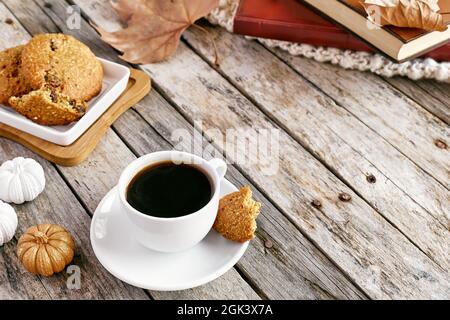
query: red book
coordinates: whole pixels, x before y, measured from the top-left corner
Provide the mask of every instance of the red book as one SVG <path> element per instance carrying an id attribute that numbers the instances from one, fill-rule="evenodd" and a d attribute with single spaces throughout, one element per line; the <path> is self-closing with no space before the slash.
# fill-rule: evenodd
<path id="1" fill-rule="evenodd" d="M 234 32 L 240 34 L 257 37 L 303 43 L 319 46 L 323 46 L 358 51 L 366 51 L 370 52 L 375 51 L 365 43 L 341 27 L 334 24 L 316 13 L 297 0 L 240 0 L 240 4 L 234 22 Z M 439 61 L 450 61 L 450 44 L 447 44 L 426 54 L 424 57 L 429 57 Z"/>

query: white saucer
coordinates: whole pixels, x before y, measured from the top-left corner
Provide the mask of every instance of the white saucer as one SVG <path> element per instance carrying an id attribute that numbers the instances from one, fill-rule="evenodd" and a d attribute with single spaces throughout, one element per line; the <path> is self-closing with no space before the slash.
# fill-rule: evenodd
<path id="1" fill-rule="evenodd" d="M 250 243 L 241 244 L 227 240 L 213 230 L 199 244 L 185 252 L 170 254 L 153 251 L 146 248 L 139 244 L 127 230 L 129 225 L 127 217 L 119 211 L 120 206 L 117 194 L 117 188 L 113 188 L 105 197 L 99 205 L 92 220 L 90 236 L 93 249 L 96 256 L 100 262 L 112 275 L 125 282 L 134 286 L 150 290 L 165 291 L 183 290 L 199 286 L 214 280 L 230 270 L 241 258 Z M 102 216 L 107 216 L 106 233 L 102 239 L 96 238 L 94 227 L 100 212 Z M 236 187 L 224 179 L 221 184 L 221 196 L 237 191 Z"/>

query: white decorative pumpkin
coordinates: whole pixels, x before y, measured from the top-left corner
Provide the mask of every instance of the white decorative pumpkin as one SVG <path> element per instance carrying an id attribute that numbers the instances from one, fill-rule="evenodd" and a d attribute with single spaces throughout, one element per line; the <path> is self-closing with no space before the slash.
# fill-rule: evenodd
<path id="1" fill-rule="evenodd" d="M 11 240 L 14 236 L 17 228 L 18 222 L 18 218 L 15 211 L 13 207 L 1 201 L 0 202 L 0 246 L 2 246 Z"/>
<path id="2" fill-rule="evenodd" d="M 45 178 L 43 168 L 39 163 L 32 159 L 27 159 L 20 157 L 4 163 L 0 168 L 0 200 L 8 203 L 21 204 L 25 202 L 34 200 L 45 188 Z"/>

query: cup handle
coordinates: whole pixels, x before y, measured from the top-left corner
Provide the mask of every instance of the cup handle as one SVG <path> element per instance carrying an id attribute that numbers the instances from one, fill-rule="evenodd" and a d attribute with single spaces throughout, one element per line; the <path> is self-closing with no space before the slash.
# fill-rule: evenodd
<path id="1" fill-rule="evenodd" d="M 216 171 L 218 174 L 220 179 L 223 179 L 225 176 L 227 172 L 227 164 L 221 159 L 216 158 L 209 161 L 208 162 Z"/>

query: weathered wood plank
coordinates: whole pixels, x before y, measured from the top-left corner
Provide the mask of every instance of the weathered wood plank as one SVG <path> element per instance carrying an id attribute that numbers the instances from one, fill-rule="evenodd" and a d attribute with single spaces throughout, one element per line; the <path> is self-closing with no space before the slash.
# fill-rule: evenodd
<path id="1" fill-rule="evenodd" d="M 6 7 L 12 11 L 17 18 L 20 18 L 21 23 L 27 27 L 27 31 L 31 34 L 48 33 L 55 33 L 59 31 L 52 22 L 47 19 L 40 19 L 38 24 L 31 21 L 35 17 L 39 17 L 44 14 L 40 8 L 30 1 L 1 0 Z M 20 8 L 20 11 L 13 10 Z"/>
<path id="2" fill-rule="evenodd" d="M 128 163 L 136 158 L 114 132 L 110 131 L 93 156 L 82 165 L 75 168 L 58 168 L 76 192 L 79 198 L 92 214 L 103 197 L 117 182 L 120 173 Z M 222 298 L 227 299 L 258 299 L 258 296 L 233 268 L 229 273 L 214 282 L 203 287 L 181 293 L 174 293 L 173 298 L 171 293 L 158 294 L 153 297 L 169 299 L 182 297 L 186 299 L 201 297 L 212 299 Z M 27 3 L 29 10 L 37 15 L 32 19 L 24 19 L 23 23 L 27 29 L 42 32 L 37 25 L 46 24 L 53 32 L 57 32 L 59 27 L 65 25 L 56 25 L 56 23 L 65 24 L 66 3 L 46 1 L 38 3 L 41 7 Z M 83 38 L 85 42 L 91 45 L 92 41 L 87 40 L 89 33 L 94 34 L 91 28 L 83 20 L 82 24 L 84 32 L 80 35 L 76 34 L 78 38 Z M 21 21 L 22 16 L 20 8 L 25 4 L 11 1 L 7 3 L 17 16 Z M 97 52 L 102 48 L 92 45 L 93 51 Z M 228 283 L 234 284 L 234 290 L 230 292 Z M 49 19 L 46 13 L 50 14 L 53 20 Z M 92 261 L 96 261 L 95 256 L 91 256 Z M 106 162 L 111 166 L 105 166 Z"/>
<path id="3" fill-rule="evenodd" d="M 2 37 L 2 41 L 0 43 L 0 50 L 3 50 L 13 46 L 24 44 L 29 40 L 29 37 L 14 15 L 6 8 L 2 2 L 0 2 L 0 22 L 1 26 L 0 31 Z"/>
<path id="4" fill-rule="evenodd" d="M 450 83 L 443 83 L 432 80 L 420 80 L 414 82 L 404 78 L 396 77 L 394 78 L 387 78 L 384 80 L 388 82 L 398 90 L 405 94 L 418 103 L 424 108 L 446 123 L 448 126 L 450 123 Z"/>
<path id="5" fill-rule="evenodd" d="M 440 184 L 421 170 L 393 147 L 353 116 L 315 88 L 256 42 L 250 42 L 243 38 L 232 35 L 218 28 L 207 28 L 208 32 L 216 39 L 218 49 L 222 56 L 220 67 L 220 71 L 259 105 L 273 119 L 286 129 L 298 141 L 304 145 L 345 181 L 385 217 L 397 227 L 444 269 L 450 268 L 450 250 L 446 247 L 450 240 L 450 215 L 449 192 Z M 185 33 L 185 40 L 212 64 L 214 58 L 210 45 L 201 32 L 194 29 Z M 434 209 L 431 213 L 424 210 L 424 206 Z M 246 59 L 250 55 L 258 56 L 258 59 Z M 383 150 L 374 154 L 370 151 L 374 149 Z M 436 206 L 428 206 L 429 202 L 434 202 Z M 367 150 L 369 140 L 371 150 Z"/>
<path id="6" fill-rule="evenodd" d="M 50 299 L 50 295 L 46 292 L 45 288 L 38 278 L 30 274 L 23 270 L 16 254 L 17 237 L 9 243 L 0 248 L 0 270 L 4 270 L 5 272 L 0 273 L 0 299 Z M 0 44 L 0 50 L 13 46 L 17 43 L 25 43 L 28 39 L 22 36 L 23 34 L 19 29 L 19 24 L 13 15 L 5 9 L 2 3 L 0 3 L 0 20 L 1 30 L 0 34 L 3 40 Z M 0 156 L 1 163 L 5 160 L 5 156 L 1 151 Z M 19 224 L 22 224 L 22 218 L 19 213 Z M 8 24 L 4 22 L 10 19 L 13 23 Z"/>
<path id="7" fill-rule="evenodd" d="M 436 147 L 435 142 L 438 138 L 449 143 L 450 139 L 450 130 L 449 126 L 425 110 L 419 105 L 401 93 L 381 78 L 370 73 L 362 73 L 358 71 L 345 70 L 335 66 L 324 64 L 308 59 L 292 56 L 279 50 L 272 51 L 308 80 L 322 90 L 342 107 L 355 116 L 363 123 L 375 132 L 448 189 L 450 189 L 450 149 L 440 149 Z M 379 152 L 378 149 L 371 152 Z"/>
<path id="8" fill-rule="evenodd" d="M 232 299 L 239 300 L 245 300 L 249 299 L 254 300 L 259 300 L 260 298 L 247 284 L 242 282 L 241 278 L 234 275 L 235 271 L 233 268 L 233 271 L 227 273 L 218 279 L 214 281 L 215 285 L 210 287 L 206 286 L 182 291 L 166 292 L 159 292 L 151 291 L 152 295 L 155 299 L 164 300 L 187 300 L 185 299 L 194 300 L 228 300 Z"/>
<path id="9" fill-rule="evenodd" d="M 49 297 L 56 299 L 148 299 L 144 291 L 124 284 L 117 280 L 104 270 L 97 262 L 90 246 L 89 233 L 90 218 L 55 169 L 53 165 L 39 158 L 21 146 L 0 138 L 0 163 L 18 156 L 35 158 L 44 168 L 47 182 L 45 191 L 35 201 L 16 207 L 19 218 L 19 225 L 16 238 L 23 234 L 27 228 L 39 223 L 55 223 L 66 227 L 74 237 L 76 245 L 76 254 L 72 264 L 81 268 L 81 288 L 77 290 L 68 289 L 66 282 L 69 276 L 64 272 L 50 278 L 36 277 L 26 272 L 22 266 L 17 266 L 15 242 L 7 245 L 2 253 L 2 258 L 8 265 L 8 281 L 16 296 L 23 298 L 36 298 Z M 41 281 L 45 288 L 39 288 L 32 283 Z M 2 294 L 6 293 L 8 290 L 2 286 Z M 28 290 L 34 290 L 31 294 Z"/>
<path id="10" fill-rule="evenodd" d="M 368 205 L 328 171 L 297 143 L 281 131 L 279 143 L 283 146 L 280 156 L 280 170 L 276 176 L 270 177 L 261 174 L 261 166 L 241 166 L 266 194 L 270 194 L 272 198 L 298 226 L 305 233 L 353 279 L 372 297 L 379 298 L 421 297 L 436 298 L 440 296 L 450 296 L 450 285 L 445 272 L 414 246 L 396 229 L 382 218 Z M 233 87 L 184 45 L 181 45 L 176 55 L 165 63 L 143 66 L 153 77 L 156 82 L 182 113 L 191 120 L 201 119 L 205 130 L 216 129 L 223 134 L 230 128 L 239 128 L 278 129 Z M 96 12 L 111 10 L 105 1 L 99 1 L 95 10 L 85 11 L 90 18 L 103 27 L 100 21 L 96 21 Z M 343 190 L 352 196 L 352 202 L 342 204 L 336 197 Z M 320 199 L 324 202 L 321 210 L 315 210 L 309 203 L 314 199 Z M 83 7 L 84 0 L 75 2 Z"/>

